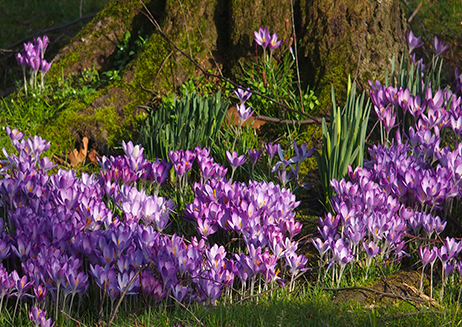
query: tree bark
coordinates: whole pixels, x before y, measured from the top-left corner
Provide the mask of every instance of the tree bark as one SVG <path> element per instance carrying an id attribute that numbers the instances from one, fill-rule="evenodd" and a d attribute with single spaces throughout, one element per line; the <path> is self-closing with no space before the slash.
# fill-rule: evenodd
<path id="1" fill-rule="evenodd" d="M 349 74 L 358 84 L 360 89 L 368 89 L 368 80 L 383 78 L 386 70 L 391 68 L 390 59 L 405 48 L 405 34 L 406 28 L 404 14 L 400 6 L 399 0 L 306 0 L 298 2 L 296 23 L 298 27 L 297 31 L 300 35 L 300 44 L 299 53 L 301 61 L 302 75 L 306 78 L 305 82 L 315 86 L 321 102 L 321 106 L 327 113 L 330 105 L 330 93 L 332 84 L 338 96 L 344 99 L 346 95 L 346 85 Z"/>
<path id="2" fill-rule="evenodd" d="M 155 28 L 143 13 L 145 9 L 139 0 L 112 0 L 105 9 L 76 36 L 71 44 L 60 52 L 49 75 L 53 76 L 95 68 L 101 73 L 114 66 L 114 58 L 124 34 L 128 31 L 135 37 L 141 28 L 150 35 L 147 45 L 121 71 L 121 80 L 110 83 L 87 103 L 76 103 L 61 114 L 60 125 L 51 127 L 73 135 L 89 135 L 99 152 L 105 152 L 106 145 L 113 146 L 134 136 L 144 113 L 138 107 L 147 103 L 153 98 L 153 94 L 163 94 L 167 91 L 174 91 L 190 77 L 202 73 L 195 65 L 173 46 L 172 42 L 205 69 L 210 69 L 217 74 L 223 71 L 226 76 L 232 75 L 238 60 L 255 60 L 256 48 L 253 32 L 261 26 L 267 27 L 288 43 L 294 36 L 292 29 L 292 13 L 295 17 L 296 33 L 302 83 L 314 88 L 326 113 L 330 105 L 330 85 L 333 84 L 340 99 L 346 91 L 346 82 L 349 73 L 363 87 L 367 85 L 367 80 L 380 77 L 389 66 L 389 59 L 403 49 L 405 28 L 403 17 L 398 0 L 296 0 L 292 12 L 291 1 L 257 0 L 201 0 L 145 0 L 146 7 L 153 15 L 165 35 Z"/>

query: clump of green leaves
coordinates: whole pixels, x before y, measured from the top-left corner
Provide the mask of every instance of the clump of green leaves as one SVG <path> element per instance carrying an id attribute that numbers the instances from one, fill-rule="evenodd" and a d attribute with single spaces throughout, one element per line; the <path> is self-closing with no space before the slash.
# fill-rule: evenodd
<path id="1" fill-rule="evenodd" d="M 348 165 L 355 167 L 363 165 L 365 140 L 369 117 L 371 107 L 369 99 L 365 101 L 366 96 L 364 92 L 356 99 L 356 84 L 349 81 L 347 97 L 345 106 L 343 108 L 337 107 L 334 90 L 332 85 L 332 95 L 331 120 L 328 127 L 324 118 L 322 122 L 322 153 L 316 152 L 316 159 L 318 164 L 321 182 L 327 204 L 333 195 L 333 190 L 329 182 L 333 179 L 340 180 L 346 176 Z"/>
<path id="2" fill-rule="evenodd" d="M 0 125 L 18 129 L 25 133 L 33 135 L 35 134 L 40 135 L 44 126 L 52 125 L 58 114 L 75 101 L 83 101 L 90 104 L 92 98 L 101 82 L 97 71 L 95 69 L 84 71 L 80 77 L 74 74 L 63 76 L 56 81 L 49 82 L 44 90 L 35 90 L 26 95 L 22 90 L 0 100 Z M 8 147 L 9 139 L 3 131 L 0 132 L 0 148 L 4 146 Z"/>
<path id="3" fill-rule="evenodd" d="M 140 141 L 145 150 L 146 157 L 150 159 L 159 158 L 167 158 L 168 154 L 171 150 L 184 149 L 192 149 L 197 146 L 206 147 L 210 147 L 215 144 L 219 144 L 221 136 L 220 130 L 225 118 L 226 113 L 229 106 L 229 101 L 221 99 L 221 91 L 218 91 L 214 96 L 207 98 L 195 93 L 191 94 L 187 93 L 180 99 L 175 97 L 173 103 L 163 102 L 158 108 L 142 107 L 148 110 L 148 116 L 141 128 L 139 141 Z"/>
<path id="4" fill-rule="evenodd" d="M 147 37 L 143 35 L 143 31 L 141 29 L 138 33 L 138 39 L 131 45 L 131 39 L 132 37 L 130 31 L 128 31 L 124 34 L 123 39 L 121 43 L 117 45 L 118 50 L 114 57 L 114 68 L 103 73 L 104 76 L 109 80 L 120 80 L 121 78 L 120 73 L 126 65 L 135 55 L 140 49 L 146 45 L 148 41 Z"/>
<path id="5" fill-rule="evenodd" d="M 281 63 L 272 56 L 268 57 L 265 53 L 256 63 L 252 63 L 247 66 L 240 63 L 241 74 L 242 74 L 241 80 L 242 84 L 248 86 L 251 90 L 255 90 L 264 95 L 279 102 L 283 103 L 296 110 L 307 112 L 313 112 L 319 104 L 319 102 L 313 90 L 307 87 L 306 91 L 302 91 L 301 97 L 296 88 L 296 81 L 294 81 L 294 59 L 288 50 Z M 302 119 L 297 113 L 286 111 L 277 104 L 270 100 L 254 94 L 248 103 L 259 114 L 279 118 L 299 120 Z"/>

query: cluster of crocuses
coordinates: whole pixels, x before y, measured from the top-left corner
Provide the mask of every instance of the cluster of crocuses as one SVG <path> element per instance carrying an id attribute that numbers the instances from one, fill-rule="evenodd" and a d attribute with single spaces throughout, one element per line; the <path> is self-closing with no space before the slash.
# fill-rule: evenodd
<path id="1" fill-rule="evenodd" d="M 391 131 L 395 129 L 395 137 L 384 145 L 374 145 L 370 150 L 371 160 L 364 162 L 364 168 L 348 169 L 348 180 L 330 181 L 336 194 L 331 200 L 333 211 L 320 220 L 319 230 L 321 237 L 313 240 L 322 260 L 340 268 L 335 276 L 338 282 L 347 263 L 365 260 L 367 272 L 372 260 L 398 260 L 409 252 L 405 242 L 405 234 L 419 236 L 419 240 L 432 238 L 439 240 L 446 226 L 445 218 L 450 214 L 453 202 L 458 200 L 462 195 L 462 187 L 460 183 L 462 172 L 462 146 L 458 141 L 462 131 L 462 98 L 447 90 L 432 90 L 430 85 L 422 95 L 412 95 L 409 89 L 382 86 L 377 80 L 371 84 L 371 99 L 379 119 L 385 129 L 388 139 Z M 429 264 L 433 265 L 438 256 L 442 265 L 442 298 L 444 286 L 448 276 L 453 272 L 456 266 L 462 274 L 462 264 L 456 259 L 462 248 L 453 238 L 447 238 L 444 243 L 429 250 L 424 240 L 418 252 L 424 267 Z M 442 147 L 442 138 L 445 134 L 454 135 L 456 142 L 454 147 Z M 434 40 L 438 56 L 445 50 L 445 46 Z M 413 38 L 413 46 L 417 47 L 420 41 Z"/>
<path id="2" fill-rule="evenodd" d="M 50 147 L 50 143 L 37 136 L 26 139 L 21 132 L 5 127 L 16 151 L 12 154 L 3 148 L 5 159 L 1 163 L 0 195 L 4 219 L 0 219 L 0 306 L 31 298 L 37 308 L 29 314 L 36 325 L 50 325 L 52 320 L 46 320 L 43 311 L 51 300 L 55 305 L 50 307 L 56 321 L 60 310 L 70 313 L 79 308 L 82 296 L 90 288 L 98 287 L 100 296 L 94 303 L 106 299 L 107 311 L 118 297 L 131 298 L 151 303 L 173 298 L 177 301 L 214 303 L 226 289 L 230 294 L 235 284 L 241 282 L 243 291 L 252 290 L 255 282 L 261 281 L 267 286 L 275 281 L 283 283 L 281 276 L 286 275 L 293 280 L 304 270 L 307 259 L 296 253 L 297 245 L 295 238 L 301 229 L 301 224 L 295 221 L 294 209 L 299 205 L 291 191 L 267 182 L 231 183 L 226 179 L 226 168 L 214 162 L 207 149 L 181 150 L 170 153 L 170 163 L 165 160 L 146 161 L 142 147 L 123 142 L 124 156 L 104 157 L 100 160 L 101 170 L 97 176 L 84 173 L 79 178 L 74 171 L 56 170 L 55 166 L 41 154 Z M 172 166 L 178 179 L 186 178 L 196 160 L 200 171 L 200 182 L 194 185 L 195 201 L 187 206 L 185 215 L 198 229 L 200 240 L 193 236 L 189 241 L 175 234 L 169 235 L 164 233 L 171 223 L 171 215 L 176 206 L 173 201 L 157 195 L 158 188 L 168 179 Z M 244 240 L 245 250 L 234 254 L 222 244 L 212 244 L 209 240 L 210 235 L 217 232 Z"/>
<path id="3" fill-rule="evenodd" d="M 307 150 L 307 146 L 304 142 L 299 148 L 297 145 L 295 141 L 293 143 L 293 150 L 295 155 L 289 159 L 285 159 L 284 153 L 280 144 L 272 144 L 271 142 L 264 144 L 268 155 L 268 166 L 272 168 L 272 173 L 277 172 L 276 176 L 284 188 L 287 184 L 290 180 L 295 180 L 298 185 L 299 179 L 299 172 L 301 164 L 304 160 L 311 157 L 314 153 L 314 149 Z M 241 88 L 237 88 L 234 92 L 240 102 L 237 106 L 237 111 L 239 116 L 237 136 L 239 136 L 243 123 L 252 116 L 253 112 L 250 107 L 246 107 L 245 103 L 252 95 L 249 89 L 245 90 Z M 241 166 L 246 162 L 245 155 L 238 155 L 233 146 L 232 152 L 226 151 L 227 159 L 231 166 L 232 170 L 230 181 L 233 180 L 234 173 L 237 167 Z M 248 149 L 248 155 L 252 163 L 251 176 L 253 176 L 255 166 L 262 153 L 262 150 L 252 149 Z M 280 160 L 272 167 L 272 161 L 277 152 Z"/>
<path id="4" fill-rule="evenodd" d="M 266 28 L 260 27 L 258 31 L 254 31 L 255 41 L 256 43 L 264 48 L 269 47 L 271 51 L 278 48 L 281 45 L 283 41 L 278 39 L 277 32 L 270 36 L 269 30 L 266 26 Z"/>
<path id="5" fill-rule="evenodd" d="M 30 69 L 30 77 L 29 81 L 31 89 L 37 89 L 37 77 L 39 70 L 41 73 L 41 83 L 39 86 L 43 91 L 45 88 L 45 76 L 51 67 L 52 63 L 44 59 L 46 49 L 49 43 L 48 37 L 44 34 L 43 38 L 39 37 L 36 39 L 34 39 L 34 43 L 30 42 L 24 43 L 24 51 L 16 53 L 16 59 L 19 65 L 22 67 L 24 80 L 24 85 L 26 93 L 28 92 L 26 74 L 26 64 Z"/>

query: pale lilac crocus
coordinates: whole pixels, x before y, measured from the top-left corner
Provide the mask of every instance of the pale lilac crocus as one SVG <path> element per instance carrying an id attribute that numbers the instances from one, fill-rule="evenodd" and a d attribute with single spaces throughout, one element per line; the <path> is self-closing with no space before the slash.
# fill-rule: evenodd
<path id="1" fill-rule="evenodd" d="M 246 107 L 244 102 L 236 106 L 237 111 L 239 116 L 239 126 L 242 126 L 243 123 L 252 116 L 253 112 L 252 110 L 251 112 L 251 107 Z"/>
<path id="2" fill-rule="evenodd" d="M 366 278 L 367 280 L 368 273 L 372 260 L 373 257 L 377 255 L 380 251 L 380 247 L 377 245 L 372 241 L 371 241 L 368 243 L 364 242 L 362 243 L 363 247 L 365 250 L 367 255 L 366 264 Z"/>
<path id="3" fill-rule="evenodd" d="M 318 250 L 321 262 L 323 261 L 324 254 L 329 250 L 329 242 L 327 241 L 323 241 L 319 238 L 315 238 L 317 239 L 312 239 L 312 242 L 313 244 L 316 248 Z"/>
<path id="4" fill-rule="evenodd" d="M 278 38 L 277 33 L 274 33 L 271 37 L 269 42 L 268 45 L 271 50 L 273 50 L 277 48 L 282 44 L 283 40 L 279 40 L 278 42 Z"/>
<path id="5" fill-rule="evenodd" d="M 227 159 L 230 164 L 232 168 L 232 172 L 231 177 L 229 182 L 231 185 L 233 177 L 236 168 L 243 165 L 246 162 L 245 155 L 238 156 L 237 152 L 235 151 L 234 150 L 232 154 L 228 151 L 226 151 L 226 153 Z"/>
<path id="6" fill-rule="evenodd" d="M 344 245 L 343 240 L 344 239 L 340 239 L 335 242 L 332 242 L 332 246 L 334 258 L 334 261 L 339 263 L 340 265 L 340 270 L 337 276 L 337 285 L 339 285 L 344 270 L 347 264 L 352 261 L 354 257 L 350 248 L 349 247 Z"/>
<path id="7" fill-rule="evenodd" d="M 418 253 L 422 261 L 422 266 L 423 264 L 422 270 L 420 287 L 420 291 L 423 291 L 423 282 L 424 270 L 426 266 L 426 265 L 431 264 L 431 274 L 433 274 L 433 265 L 436 259 L 437 255 L 437 250 L 434 246 L 431 251 L 427 245 L 424 249 L 421 245 L 418 250 Z M 432 275 L 431 277 L 431 282 L 432 280 Z"/>
<path id="8" fill-rule="evenodd" d="M 270 36 L 268 28 L 264 28 L 260 27 L 258 32 L 256 31 L 254 31 L 255 41 L 257 44 L 261 46 L 265 49 L 268 45 L 270 41 Z"/>
<path id="9" fill-rule="evenodd" d="M 438 56 L 449 50 L 450 47 L 449 44 L 444 44 L 444 41 L 439 41 L 436 35 L 435 36 L 433 42 L 433 46 L 435 50 L 435 56 Z"/>
<path id="10" fill-rule="evenodd" d="M 411 30 L 408 34 L 407 32 L 406 38 L 409 46 L 409 53 L 410 53 L 415 49 L 420 48 L 423 44 L 423 42 L 421 42 L 421 38 L 420 36 L 418 37 L 415 36 Z"/>
<path id="11" fill-rule="evenodd" d="M 276 142 L 273 146 L 272 142 L 267 142 L 269 143 L 265 143 L 264 146 L 268 154 L 269 160 L 270 161 L 269 165 L 271 166 L 272 159 L 273 159 L 276 154 L 278 150 L 278 145 Z"/>
<path id="12" fill-rule="evenodd" d="M 46 74 L 50 69 L 52 65 L 52 62 L 47 62 L 44 58 L 41 62 L 41 86 L 44 91 L 45 87 L 45 76 Z"/>
<path id="13" fill-rule="evenodd" d="M 241 103 L 242 103 L 246 102 L 251 96 L 253 94 L 251 93 L 249 88 L 246 89 L 248 90 L 241 89 L 243 88 L 238 88 L 233 91 L 235 94 L 239 99 Z"/>

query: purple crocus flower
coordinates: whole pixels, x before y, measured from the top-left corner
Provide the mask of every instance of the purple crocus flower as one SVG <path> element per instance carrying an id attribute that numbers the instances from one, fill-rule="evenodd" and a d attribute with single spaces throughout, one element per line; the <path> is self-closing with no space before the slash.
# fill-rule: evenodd
<path id="1" fill-rule="evenodd" d="M 35 71 L 35 72 L 39 70 L 41 66 L 41 58 L 38 56 L 34 56 L 36 57 L 30 57 L 28 63 L 32 70 Z"/>
<path id="2" fill-rule="evenodd" d="M 128 272 L 118 273 L 117 278 L 117 288 L 120 293 L 126 292 L 126 294 L 131 295 L 136 295 L 138 294 L 139 284 L 139 279 L 137 278 L 133 281 L 129 287 L 129 285 L 131 280 L 132 280 L 136 273 L 135 271 L 130 271 L 132 272 Z"/>
<path id="3" fill-rule="evenodd" d="M 171 162 L 167 162 L 164 158 L 159 162 L 157 158 L 155 162 L 152 162 L 152 166 L 148 178 L 159 185 L 161 185 L 165 183 L 169 175 L 169 173 L 173 165 Z"/>
<path id="4" fill-rule="evenodd" d="M 439 41 L 436 35 L 435 36 L 433 42 L 433 46 L 435 50 L 435 56 L 438 56 L 449 50 L 450 47 L 449 44 L 444 44 L 444 41 Z"/>
<path id="5" fill-rule="evenodd" d="M 292 275 L 295 276 L 301 271 L 307 270 L 309 268 L 304 268 L 308 260 L 303 254 L 297 255 L 294 251 L 289 251 L 285 253 L 285 255 L 286 261 L 290 268 Z"/>
<path id="6" fill-rule="evenodd" d="M 416 67 L 416 69 L 419 69 L 420 71 L 424 71 L 426 66 L 423 62 L 423 58 L 416 60 L 416 57 L 414 53 L 410 55 L 412 61 Z"/>
<path id="7" fill-rule="evenodd" d="M 35 299 L 40 303 L 45 301 L 46 299 L 47 292 L 47 288 L 39 284 L 38 287 L 33 286 L 35 287 L 33 289 L 34 291 Z"/>
<path id="8" fill-rule="evenodd" d="M 352 261 L 354 257 L 351 252 L 351 249 L 343 244 L 343 242 L 341 243 L 335 242 L 333 248 L 334 258 L 336 262 L 337 262 L 343 267 L 348 263 Z"/>
<path id="9" fill-rule="evenodd" d="M 228 161 L 230 164 L 232 168 L 231 179 L 230 177 L 229 183 L 232 183 L 234 173 L 237 167 L 241 166 L 242 165 L 246 162 L 245 155 L 238 156 L 236 151 L 233 151 L 232 155 L 229 151 L 226 151 L 226 154 Z"/>
<path id="10" fill-rule="evenodd" d="M 6 241 L 0 239 L 0 262 L 9 257 L 10 253 L 10 247 Z"/>
<path id="11" fill-rule="evenodd" d="M 43 38 L 39 37 L 38 37 L 36 41 L 36 45 L 41 55 L 42 60 L 44 57 L 45 52 L 47 47 L 49 43 L 50 42 L 48 37 L 46 36 L 48 35 L 44 35 Z"/>
<path id="12" fill-rule="evenodd" d="M 29 318 L 35 325 L 37 327 L 52 327 L 56 325 L 54 324 L 56 323 L 52 322 L 52 318 L 46 319 L 46 311 L 35 306 L 32 310 L 28 312 Z"/>
<path id="13" fill-rule="evenodd" d="M 453 272 L 455 268 L 455 264 L 453 264 L 449 262 L 450 263 L 447 263 L 444 269 L 444 272 L 445 278 L 449 277 Z"/>
<path id="14" fill-rule="evenodd" d="M 176 284 L 172 289 L 172 293 L 175 299 L 179 302 L 181 302 L 187 294 L 190 289 L 189 287 L 180 285 L 181 284 Z"/>
<path id="15" fill-rule="evenodd" d="M 380 247 L 377 245 L 372 241 L 371 241 L 368 243 L 364 242 L 362 243 L 363 247 L 365 250 L 368 257 L 367 256 L 366 263 L 366 280 L 367 278 L 368 273 L 372 260 L 372 258 L 377 255 L 380 251 Z"/>
<path id="16" fill-rule="evenodd" d="M 248 154 L 250 159 L 252 163 L 252 176 L 253 174 L 253 173 L 255 165 L 262 153 L 262 151 L 260 150 L 255 149 L 251 150 L 249 147 L 248 152 Z"/>
<path id="17" fill-rule="evenodd" d="M 245 103 L 242 103 L 237 105 L 237 110 L 239 117 L 239 124 L 240 126 L 248 119 L 252 116 L 253 112 L 252 110 L 251 112 L 251 107 L 247 107 L 246 108 Z"/>
<path id="18" fill-rule="evenodd" d="M 255 38 L 255 42 L 259 45 L 265 48 L 267 47 L 270 41 L 270 36 L 268 28 L 264 28 L 260 27 L 258 32 L 256 31 L 254 31 Z"/>
<path id="19" fill-rule="evenodd" d="M 29 289 L 33 286 L 33 281 L 29 281 L 28 283 L 28 279 L 27 275 L 22 276 L 24 277 L 19 277 L 19 276 L 15 269 L 11 274 L 11 277 L 15 285 L 14 290 L 15 288 L 16 292 L 12 293 L 12 296 L 16 296 L 19 300 L 20 299 L 24 297 L 33 297 L 32 295 L 27 293 Z"/>
<path id="20" fill-rule="evenodd" d="M 377 244 L 376 246 L 373 241 L 368 242 L 370 243 L 363 242 L 362 244 L 369 258 L 371 258 L 378 254 L 380 252 L 380 248 Z"/>
<path id="21" fill-rule="evenodd" d="M 330 243 L 329 241 L 323 241 L 319 238 L 315 238 L 317 239 L 312 239 L 312 242 L 318 251 L 320 256 L 320 260 L 323 261 L 324 254 L 325 254 L 328 249 L 329 251 Z"/>
<path id="22" fill-rule="evenodd" d="M 337 283 L 339 286 L 343 272 L 347 264 L 353 260 L 354 256 L 353 256 L 351 248 L 345 245 L 343 240 L 344 239 L 340 238 L 336 241 L 332 242 L 331 246 L 333 251 L 333 259 L 334 261 L 339 263 L 340 265 L 340 271 L 338 277 Z"/>
<path id="23" fill-rule="evenodd" d="M 271 162 L 272 160 L 276 154 L 278 150 L 278 145 L 276 142 L 273 146 L 272 142 L 267 142 L 269 143 L 265 143 L 264 146 L 267 152 L 270 159 Z"/>
<path id="24" fill-rule="evenodd" d="M 278 38 L 277 33 L 274 33 L 271 37 L 269 42 L 268 45 L 271 50 L 273 50 L 277 48 L 282 44 L 283 40 L 279 40 L 278 42 Z"/>
<path id="25" fill-rule="evenodd" d="M 226 151 L 226 153 L 227 159 L 231 166 L 232 166 L 233 170 L 238 167 L 243 165 L 246 162 L 245 155 L 238 156 L 237 152 L 235 151 L 234 150 L 232 154 L 228 151 Z"/>
<path id="26" fill-rule="evenodd" d="M 197 220 L 198 228 L 197 228 L 200 234 L 205 238 L 206 238 L 210 235 L 215 233 L 218 229 L 218 225 L 214 224 L 210 219 L 198 217 Z"/>
<path id="27" fill-rule="evenodd" d="M 41 67 L 41 85 L 42 89 L 45 89 L 45 76 L 46 74 L 50 69 L 52 65 L 52 62 L 48 62 L 44 59 L 42 59 L 40 69 Z"/>
<path id="28" fill-rule="evenodd" d="M 454 84 L 455 92 L 462 92 L 462 74 L 459 74 L 458 68 L 456 66 L 455 71 L 455 79 Z"/>
<path id="29" fill-rule="evenodd" d="M 18 64 L 24 69 L 26 65 L 26 61 L 22 53 L 21 52 L 17 52 L 19 53 L 16 53 L 15 57 L 17 61 Z"/>
<path id="30" fill-rule="evenodd" d="M 308 151 L 307 148 L 307 144 L 303 143 L 299 148 L 294 140 L 293 144 L 294 148 L 295 156 L 288 160 L 290 164 L 295 163 L 299 163 L 306 159 L 306 158 L 310 158 L 313 154 L 314 152 L 314 148 L 313 148 Z"/>
<path id="31" fill-rule="evenodd" d="M 431 249 L 430 251 L 428 246 L 427 246 L 423 248 L 421 245 L 418 250 L 418 253 L 422 261 L 423 268 L 430 263 L 434 262 L 437 256 L 437 248 L 433 247 L 432 251 Z"/>
<path id="32" fill-rule="evenodd" d="M 9 275 L 7 271 L 0 263 L 0 309 L 4 308 L 2 306 L 5 296 L 8 298 L 13 290 L 15 285 L 15 282 L 12 277 L 10 273 Z"/>
<path id="33" fill-rule="evenodd" d="M 46 74 L 48 72 L 52 65 L 52 62 L 47 62 L 46 60 L 42 60 L 41 63 L 41 70 L 43 74 L 42 76 Z"/>
<path id="34" fill-rule="evenodd" d="M 409 52 L 410 54 L 413 50 L 418 48 L 422 46 L 423 44 L 423 42 L 421 42 L 421 37 L 415 37 L 415 36 L 411 30 L 407 35 L 406 37 L 409 47 Z"/>
<path id="35" fill-rule="evenodd" d="M 247 101 L 250 97 L 253 94 L 250 92 L 250 88 L 246 89 L 248 90 L 243 90 L 242 88 L 238 88 L 233 91 L 235 94 L 239 99 L 241 103 L 243 103 Z"/>

